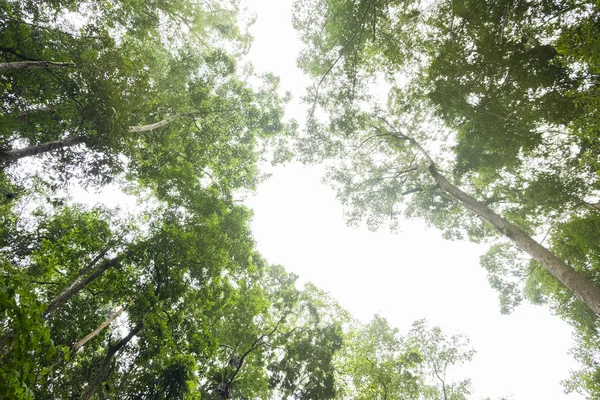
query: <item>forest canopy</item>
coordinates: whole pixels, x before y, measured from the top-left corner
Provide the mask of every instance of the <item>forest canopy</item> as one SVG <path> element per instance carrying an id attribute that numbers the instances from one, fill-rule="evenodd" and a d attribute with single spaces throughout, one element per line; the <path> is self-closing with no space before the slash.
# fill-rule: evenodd
<path id="1" fill-rule="evenodd" d="M 443 232 L 448 240 L 470 240 L 490 247 L 480 259 L 492 287 L 498 291 L 500 312 L 509 313 L 524 301 L 545 305 L 575 328 L 575 357 L 583 366 L 564 382 L 565 390 L 600 398 L 600 132 L 600 1 L 500 1 L 296 0 L 291 21 L 304 45 L 297 64 L 313 81 L 303 97 L 309 111 L 303 129 L 284 115 L 291 95 L 281 93 L 277 75 L 256 73 L 241 60 L 251 46 L 250 19 L 238 0 L 127 1 L 0 0 L 0 393 L 7 399 L 402 399 L 458 400 L 471 398 L 472 381 L 450 377 L 476 354 L 464 335 L 446 333 L 420 319 L 404 334 L 378 314 L 364 324 L 314 284 L 299 285 L 298 277 L 259 255 L 251 230 L 252 212 L 240 200 L 267 177 L 260 168 L 263 161 L 297 160 L 327 165 L 326 181 L 334 188 L 351 225 L 396 229 L 407 219 L 420 219 Z M 139 202 L 135 210 L 77 203 L 70 194 L 78 188 L 101 190 L 111 188 L 117 196 L 131 196 Z"/>

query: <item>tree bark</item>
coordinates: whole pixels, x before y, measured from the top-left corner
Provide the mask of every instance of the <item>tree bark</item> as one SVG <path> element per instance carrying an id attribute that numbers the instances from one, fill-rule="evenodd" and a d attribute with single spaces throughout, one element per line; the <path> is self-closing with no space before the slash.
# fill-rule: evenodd
<path id="1" fill-rule="evenodd" d="M 475 214 L 483 221 L 491 225 L 501 234 L 509 239 L 544 267 L 548 272 L 562 283 L 570 290 L 596 314 L 600 316 L 600 288 L 590 281 L 543 246 L 522 230 L 491 210 L 487 205 L 477 200 L 449 182 L 437 169 L 433 160 L 426 150 L 415 140 L 405 135 L 401 135 L 397 138 L 409 141 L 426 159 L 428 163 L 427 170 L 441 189 L 450 195 L 466 208 Z"/>
<path id="2" fill-rule="evenodd" d="M 105 321 L 100 325 L 96 329 L 86 336 L 81 340 L 72 345 L 72 351 L 78 351 L 82 347 L 90 340 L 96 336 L 105 328 L 109 325 L 124 311 L 122 307 L 119 307 L 117 311 L 116 311 Z"/>
<path id="3" fill-rule="evenodd" d="M 68 301 L 72 297 L 93 281 L 111 267 L 118 265 L 123 255 L 121 255 L 105 261 L 97 268 L 93 270 L 90 274 L 86 276 L 90 269 L 87 269 L 83 271 L 65 288 L 56 296 L 51 300 L 41 317 L 46 317 Z"/>
<path id="4" fill-rule="evenodd" d="M 126 336 L 113 345 L 109 345 L 107 352 L 102 362 L 96 378 L 85 390 L 81 397 L 82 400 L 89 400 L 98 390 L 102 384 L 109 377 L 111 363 L 115 355 L 125 346 L 140 332 L 143 327 L 142 322 L 139 322 Z"/>
<path id="5" fill-rule="evenodd" d="M 71 62 L 63 62 L 41 61 L 31 61 L 20 61 L 0 63 L 0 71 L 21 70 L 25 69 L 42 68 L 72 67 L 75 64 Z"/>
<path id="6" fill-rule="evenodd" d="M 19 159 L 36 155 L 60 149 L 74 146 L 85 142 L 85 137 L 80 136 L 65 139 L 63 140 L 44 143 L 39 145 L 31 146 L 20 149 L 9 150 L 0 152 L 0 162 L 6 162 L 19 160 Z M 144 133 L 163 127 L 176 120 L 189 116 L 189 114 L 176 114 L 153 124 L 134 126 L 130 126 L 128 130 L 131 133 Z"/>
<path id="7" fill-rule="evenodd" d="M 478 201 L 449 182 L 444 176 L 439 173 L 434 164 L 430 163 L 427 170 L 442 190 L 449 194 L 469 210 L 477 215 L 480 219 L 494 227 L 498 232 L 508 238 L 540 264 L 552 275 L 561 282 L 569 289 L 593 311 L 600 316 L 600 288 L 595 285 L 578 272 L 536 241 L 526 233 L 494 212 L 483 203 Z M 425 156 L 430 160 L 429 156 Z"/>
<path id="8" fill-rule="evenodd" d="M 60 149 L 74 146 L 85 142 L 85 137 L 78 136 L 58 141 L 47 142 L 39 145 L 26 147 L 21 149 L 17 149 L 0 152 L 0 162 L 6 162 L 19 160 L 19 159 L 44 153 Z"/>

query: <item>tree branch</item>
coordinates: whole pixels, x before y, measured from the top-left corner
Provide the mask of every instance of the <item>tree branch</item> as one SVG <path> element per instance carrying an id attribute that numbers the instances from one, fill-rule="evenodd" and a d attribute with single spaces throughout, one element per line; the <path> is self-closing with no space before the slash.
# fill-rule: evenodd
<path id="1" fill-rule="evenodd" d="M 29 69 L 42 68 L 50 68 L 69 67 L 73 67 L 76 65 L 71 62 L 64 62 L 42 61 L 16 61 L 12 62 L 8 62 L 0 63 L 0 71 L 8 71 Z"/>
<path id="2" fill-rule="evenodd" d="M 86 343 L 97 335 L 105 328 L 109 325 L 124 311 L 122 307 L 120 307 L 111 315 L 100 325 L 96 329 L 79 341 L 73 344 L 72 351 L 77 351 L 86 344 Z"/>

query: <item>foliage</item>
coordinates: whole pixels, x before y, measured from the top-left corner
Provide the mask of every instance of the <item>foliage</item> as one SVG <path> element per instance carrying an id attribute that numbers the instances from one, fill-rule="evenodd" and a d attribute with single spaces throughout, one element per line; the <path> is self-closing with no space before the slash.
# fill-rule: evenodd
<path id="1" fill-rule="evenodd" d="M 383 318 L 377 316 L 366 326 L 359 326 L 349 332 L 348 343 L 339 361 L 342 376 L 346 382 L 345 398 L 366 399 L 380 398 L 384 400 L 397 398 L 418 399 L 422 390 L 420 367 L 423 360 L 418 350 L 409 345 L 400 335 L 397 329 L 390 327 L 389 323 Z"/>
<path id="2" fill-rule="evenodd" d="M 455 400 L 466 399 L 470 392 L 470 379 L 455 381 L 449 377 L 461 366 L 472 359 L 474 352 L 469 346 L 469 340 L 461 335 L 446 336 L 439 327 L 429 328 L 425 320 L 415 321 L 407 334 L 403 336 L 398 329 L 391 327 L 386 319 L 376 315 L 368 324 L 355 324 L 347 335 L 347 343 L 342 350 L 337 361 L 343 390 L 341 398 L 364 399 L 393 399 L 397 398 L 410 399 Z"/>
<path id="3" fill-rule="evenodd" d="M 181 0 L 165 2 L 55 0 L 48 2 L 0 0 L 0 389 L 6 398 L 207 399 L 256 398 L 334 399 L 349 398 L 465 399 L 470 393 L 469 379 L 448 383 L 447 374 L 473 357 L 468 341 L 460 335 L 448 336 L 418 320 L 404 337 L 381 316 L 361 325 L 322 291 L 310 284 L 298 289 L 296 276 L 267 263 L 256 252 L 249 227 L 251 212 L 233 200 L 238 193 L 255 188 L 262 178 L 257 166 L 265 147 L 296 128 L 283 122 L 283 107 L 288 98 L 278 95 L 278 78 L 269 74 L 257 77 L 236 65 L 235 58 L 246 51 L 250 40 L 238 16 L 238 2 Z M 441 189 L 438 170 L 527 235 L 543 235 L 550 249 L 588 281 L 598 285 L 598 126 L 598 2 L 455 1 L 435 2 L 426 9 L 417 1 L 313 0 L 296 2 L 294 23 L 307 46 L 298 64 L 317 79 L 306 97 L 311 107 L 306 135 L 297 141 L 301 159 L 337 158 L 328 176 L 349 208 L 349 221 L 374 228 L 389 223 L 394 229 L 403 217 L 418 217 L 443 230 L 446 238 L 496 241 L 481 261 L 500 294 L 502 311 L 507 313 L 523 299 L 546 303 L 576 327 L 578 346 L 573 353 L 584 365 L 565 385 L 598 398 L 597 317 L 560 282 L 510 244 L 498 241 L 496 231 L 469 213 L 455 195 Z M 118 210 L 74 204 L 58 192 L 77 182 L 97 187 L 113 181 L 126 184 L 130 192 L 146 194 L 153 206 L 128 217 Z M 371 85 L 384 83 L 390 89 L 385 109 Z M 43 163 L 37 177 L 34 164 L 13 161 L 36 156 Z"/>
<path id="4" fill-rule="evenodd" d="M 493 230 L 465 211 L 464 204 L 432 182 L 429 165 L 433 165 L 454 184 L 531 237 L 547 241 L 549 249 L 588 282 L 599 285 L 595 265 L 598 243 L 592 231 L 598 213 L 597 50 L 598 2 L 494 1 L 441 1 L 425 7 L 418 1 L 377 1 L 315 0 L 296 3 L 294 23 L 306 45 L 298 64 L 315 79 L 305 98 L 311 106 L 306 133 L 297 143 L 302 158 L 309 161 L 335 158 L 327 178 L 336 189 L 340 200 L 348 206 L 347 217 L 352 224 L 366 223 L 372 230 L 386 224 L 395 229 L 404 217 L 418 217 L 443 230 L 447 238 L 493 242 L 489 253 L 481 259 L 488 272 L 491 285 L 499 290 L 502 312 L 510 312 L 524 297 L 537 303 L 544 302 L 578 329 L 577 335 L 584 337 L 575 353 L 589 368 L 585 379 L 572 380 L 569 390 L 585 390 L 594 367 L 591 349 L 582 349 L 594 342 L 596 319 L 568 289 L 516 246 L 497 239 L 503 230 Z M 389 96 L 384 107 L 379 100 L 385 90 Z"/>
<path id="5" fill-rule="evenodd" d="M 228 5 L 223 2 L 173 2 L 156 4 L 154 8 L 128 2 L 111 2 L 112 6 L 84 2 L 61 8 L 61 3 L 45 7 L 11 1 L 2 3 L 3 24 L 0 54 L 6 64 L 21 60 L 64 61 L 74 65 L 62 68 L 38 68 L 2 74 L 0 142 L 7 163 L 15 151 L 28 150 L 24 157 L 59 149 L 58 155 L 46 159 L 47 165 L 59 173 L 64 183 L 72 176 L 88 184 L 102 184 L 115 180 L 123 170 L 133 182 L 149 186 L 162 199 L 183 201 L 194 192 L 215 184 L 221 192 L 253 188 L 259 179 L 256 167 L 259 140 L 267 140 L 286 129 L 281 121 L 283 100 L 277 94 L 278 79 L 270 75 L 263 76 L 261 87 L 254 89 L 244 82 L 250 77 L 238 71 L 233 57 L 247 44 L 247 38 L 237 27 L 235 3 Z M 72 26 L 73 19 L 80 19 L 82 27 Z M 56 142 L 50 150 L 41 147 Z"/>
<path id="6" fill-rule="evenodd" d="M 450 381 L 448 375 L 452 369 L 472 360 L 475 351 L 469 346 L 469 340 L 462 335 L 456 334 L 449 337 L 444 334 L 439 327 L 428 328 L 425 319 L 414 322 L 409 335 L 409 341 L 420 353 L 426 368 L 425 373 L 429 380 L 428 384 L 425 388 L 425 398 L 431 399 L 460 400 L 467 399 L 470 392 L 470 379 L 456 381 Z"/>

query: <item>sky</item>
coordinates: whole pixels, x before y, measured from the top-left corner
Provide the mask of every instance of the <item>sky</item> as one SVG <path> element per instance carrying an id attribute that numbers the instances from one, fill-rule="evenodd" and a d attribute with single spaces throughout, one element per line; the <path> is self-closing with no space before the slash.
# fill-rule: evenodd
<path id="1" fill-rule="evenodd" d="M 403 221 L 400 233 L 375 232 L 347 227 L 343 217 L 343 209 L 332 190 L 321 181 L 324 170 L 322 166 L 302 166 L 296 162 L 282 167 L 267 167 L 272 177 L 260 185 L 256 195 L 247 199 L 244 203 L 254 210 L 253 231 L 260 252 L 271 264 L 280 264 L 300 276 L 302 282 L 310 281 L 331 294 L 340 304 L 363 322 L 368 322 L 375 313 L 384 317 L 405 333 L 415 319 L 427 318 L 429 324 L 441 326 L 447 334 L 460 333 L 467 335 L 477 352 L 472 362 L 457 372 L 456 378 L 466 376 L 472 378 L 474 399 L 507 397 L 514 400 L 557 399 L 579 400 L 584 398 L 576 394 L 565 395 L 559 382 L 578 366 L 567 352 L 572 345 L 571 328 L 545 307 L 522 305 L 510 315 L 501 315 L 496 292 L 489 287 L 485 271 L 479 265 L 479 257 L 486 249 L 473 243 L 444 241 L 437 230 L 426 227 L 422 221 Z M 258 17 L 251 29 L 254 42 L 248 57 L 257 72 L 272 72 L 280 76 L 282 89 L 291 91 L 295 98 L 287 109 L 287 115 L 301 122 L 306 119 L 306 107 L 299 101 L 310 81 L 296 66 L 296 59 L 302 46 L 291 25 L 292 0 L 248 0 L 247 5 Z"/>

